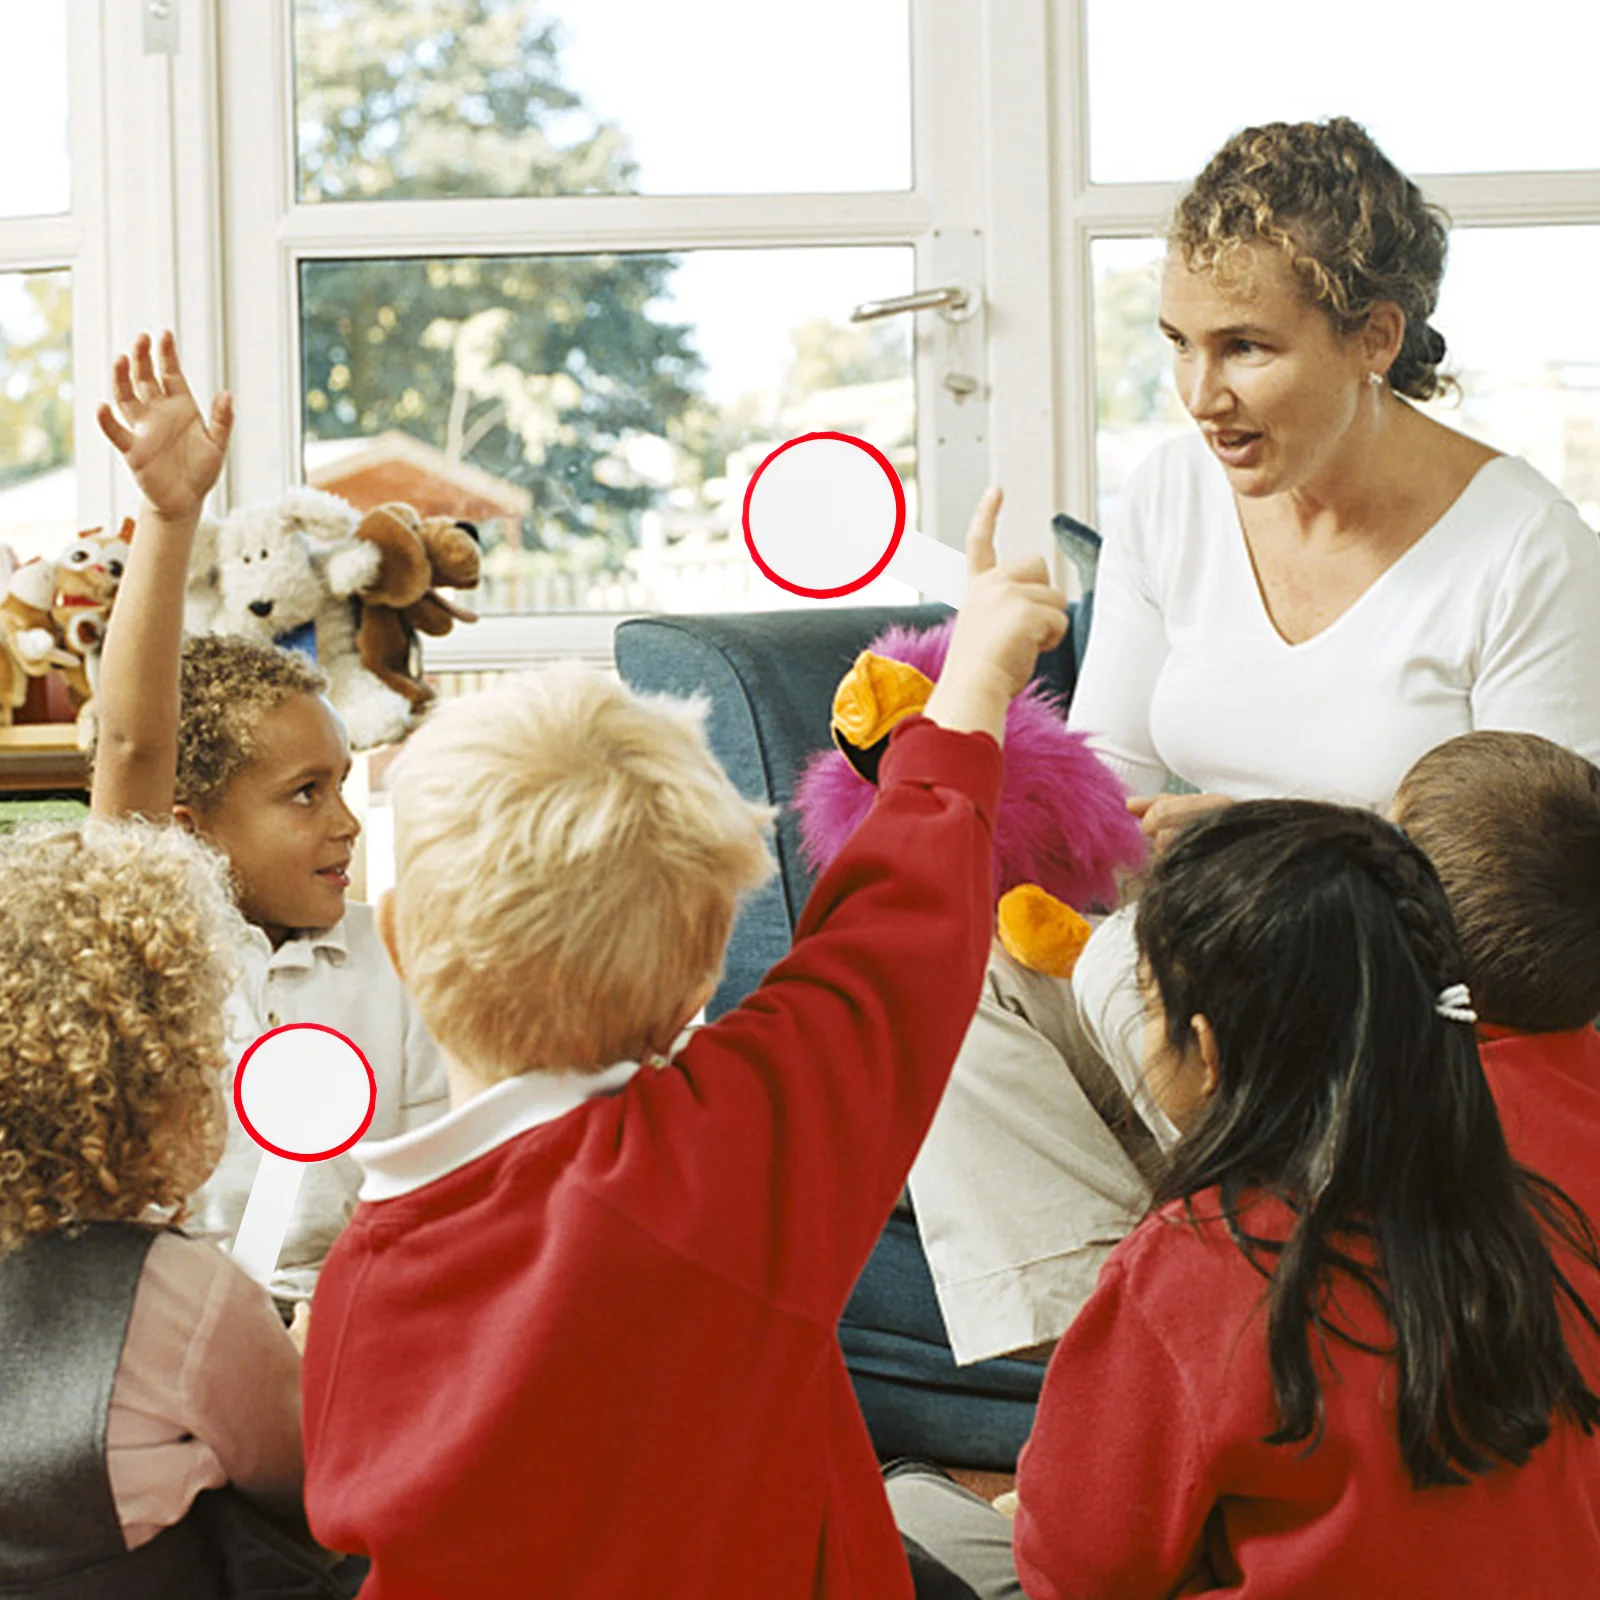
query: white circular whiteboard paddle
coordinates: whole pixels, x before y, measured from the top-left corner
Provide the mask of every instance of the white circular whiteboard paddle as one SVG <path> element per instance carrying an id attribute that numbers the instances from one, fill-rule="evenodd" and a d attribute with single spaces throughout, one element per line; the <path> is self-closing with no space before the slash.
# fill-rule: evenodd
<path id="1" fill-rule="evenodd" d="M 358 1142 L 371 1124 L 376 1104 L 376 1079 L 362 1051 L 338 1031 L 316 1023 L 293 1023 L 273 1029 L 256 1039 L 241 1059 L 234 1078 L 233 1101 L 242 1126 L 263 1152 L 233 1247 L 233 1258 L 256 1282 L 270 1284 L 295 1206 L 304 1166 L 337 1157 Z"/>

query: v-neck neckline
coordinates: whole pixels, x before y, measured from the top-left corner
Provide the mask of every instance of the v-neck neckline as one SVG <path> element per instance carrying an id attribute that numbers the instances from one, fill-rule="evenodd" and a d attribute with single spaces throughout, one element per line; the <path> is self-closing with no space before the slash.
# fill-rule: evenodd
<path id="1" fill-rule="evenodd" d="M 1307 650 L 1340 628 L 1351 615 L 1366 607 L 1371 596 L 1386 585 L 1391 576 L 1421 550 L 1434 541 L 1440 530 L 1457 520 L 1462 507 L 1488 467 L 1511 458 L 1497 452 L 1481 462 L 1455 497 L 1429 527 L 1379 573 L 1342 611 L 1314 633 L 1298 641 L 1289 641 L 1272 616 L 1241 515 L 1238 500 L 1224 477 L 1223 485 L 1232 515 L 1236 548 L 1254 599 L 1254 608 L 1268 634 L 1285 653 L 1293 653 Z"/>

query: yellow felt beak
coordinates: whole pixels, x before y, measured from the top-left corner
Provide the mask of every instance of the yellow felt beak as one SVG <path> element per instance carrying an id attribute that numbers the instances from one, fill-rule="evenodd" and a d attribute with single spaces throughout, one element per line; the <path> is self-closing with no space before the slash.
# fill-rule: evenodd
<path id="1" fill-rule="evenodd" d="M 863 650 L 837 688 L 832 707 L 832 725 L 835 741 L 864 751 L 884 740 L 899 721 L 924 709 L 934 685 L 922 672 L 904 663 Z"/>
<path id="2" fill-rule="evenodd" d="M 1079 913 L 1037 885 L 1022 884 L 1002 895 L 997 914 L 997 931 L 1003 947 L 1018 963 L 1035 971 L 1059 978 L 1070 977 L 1090 932 L 1089 924 Z"/>

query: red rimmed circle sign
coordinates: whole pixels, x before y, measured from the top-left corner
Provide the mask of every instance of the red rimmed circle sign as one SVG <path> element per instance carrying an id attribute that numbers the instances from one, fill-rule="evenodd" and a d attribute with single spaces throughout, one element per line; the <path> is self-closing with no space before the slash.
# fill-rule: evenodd
<path id="1" fill-rule="evenodd" d="M 747 548 L 761 573 L 787 591 L 808 598 L 834 598 L 859 591 L 887 570 L 906 531 L 905 491 L 892 464 L 877 447 L 850 434 L 818 431 L 785 442 L 766 456 L 750 480 L 743 500 L 742 523 Z"/>
<path id="2" fill-rule="evenodd" d="M 240 1060 L 233 1084 L 234 1107 L 246 1132 L 264 1150 L 290 1161 L 309 1163 L 331 1159 L 352 1147 L 367 1132 L 375 1112 L 377 1091 L 375 1076 L 363 1052 L 341 1032 L 318 1023 L 289 1023 L 257 1037 Z"/>

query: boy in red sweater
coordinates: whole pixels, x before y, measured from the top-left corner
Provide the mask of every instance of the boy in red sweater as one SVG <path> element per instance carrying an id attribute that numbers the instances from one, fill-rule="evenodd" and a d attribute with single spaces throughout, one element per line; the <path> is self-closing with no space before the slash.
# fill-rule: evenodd
<path id="1" fill-rule="evenodd" d="M 1600 1012 L 1600 769 L 1572 751 L 1533 734 L 1481 730 L 1448 741 L 1414 763 L 1398 789 L 1391 813 L 1435 863 L 1456 919 L 1479 1028 L 1480 1054 L 1514 1157 L 1560 1184 L 1600 1230 L 1600 1034 L 1593 1025 Z"/>
<path id="2" fill-rule="evenodd" d="M 597 674 L 557 671 L 446 705 L 413 739 L 396 772 L 397 887 L 379 913 L 386 939 L 448 1061 L 452 1112 L 427 1128 L 363 1150 L 363 1203 L 325 1266 L 314 1304 L 304 1375 L 308 1515 L 324 1543 L 372 1557 L 367 1600 L 551 1596 L 894 1600 L 912 1587 L 834 1334 L 838 1316 L 911 1165 L 977 1001 L 991 936 L 991 840 L 1005 706 L 1064 628 L 1063 601 L 1038 561 L 995 566 L 993 493 L 968 536 L 970 583 L 946 669 L 924 715 L 900 725 L 882 762 L 878 804 L 808 902 L 792 952 L 746 1003 L 661 1059 L 713 988 L 738 896 L 771 871 L 761 831 L 768 814 L 739 797 L 705 747 L 699 708 L 637 697 Z"/>

